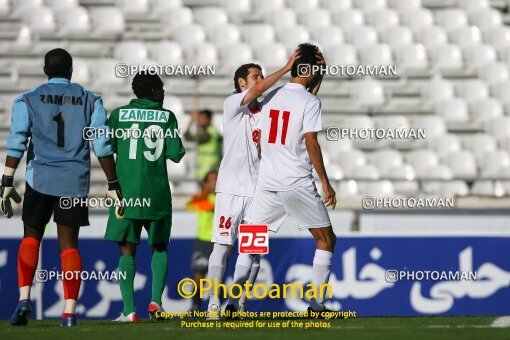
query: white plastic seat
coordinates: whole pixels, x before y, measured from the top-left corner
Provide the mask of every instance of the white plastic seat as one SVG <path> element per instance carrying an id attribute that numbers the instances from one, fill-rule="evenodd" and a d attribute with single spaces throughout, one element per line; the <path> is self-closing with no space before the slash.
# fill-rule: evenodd
<path id="1" fill-rule="evenodd" d="M 461 196 L 467 196 L 469 193 L 469 188 L 464 180 L 450 180 L 448 181 L 428 181 L 423 184 L 423 190 L 426 194 L 431 195 L 439 195 L 440 197 L 449 198 Z"/>
<path id="2" fill-rule="evenodd" d="M 297 12 L 301 12 L 311 10 L 317 8 L 319 5 L 319 0 L 304 0 L 298 1 L 290 0 L 286 0 L 285 2 L 286 6 L 293 9 Z"/>
<path id="3" fill-rule="evenodd" d="M 186 166 L 186 162 L 180 161 L 182 162 L 176 163 L 172 162 L 171 160 L 167 160 L 167 168 L 168 176 L 170 180 L 175 179 L 179 179 L 186 178 L 188 174 L 188 170 Z"/>
<path id="4" fill-rule="evenodd" d="M 484 180 L 476 180 L 471 188 L 471 195 L 480 196 L 496 197 L 500 197 L 505 194 L 505 190 L 504 186 L 500 181 Z"/>
<path id="5" fill-rule="evenodd" d="M 90 32 L 90 19 L 87 10 L 83 7 L 73 7 L 71 8 L 65 8 L 57 11 L 56 16 L 58 23 L 60 33 L 65 36 L 74 35 L 85 35 Z"/>
<path id="6" fill-rule="evenodd" d="M 97 36 L 118 35 L 124 32 L 125 28 L 125 22 L 124 17 L 121 11 L 116 7 L 101 7 L 99 8 L 92 8 L 89 12 L 92 25 L 94 32 Z"/>
<path id="7" fill-rule="evenodd" d="M 397 26 L 399 22 L 399 18 L 397 13 L 395 10 L 384 8 L 385 9 L 374 10 L 367 13 L 365 17 L 367 22 L 372 26 L 379 32 L 380 32 L 388 28 L 393 26 Z"/>
<path id="8" fill-rule="evenodd" d="M 454 176 L 452 171 L 447 165 L 441 164 L 436 164 L 423 168 L 415 168 L 417 175 L 417 179 L 436 180 L 445 180 L 452 179 Z"/>
<path id="9" fill-rule="evenodd" d="M 397 151 L 393 149 L 385 149 L 376 151 L 369 156 L 371 163 L 375 164 L 380 173 L 387 174 L 389 169 L 395 167 L 399 166 L 403 164 L 403 158 L 401 154 Z"/>
<path id="10" fill-rule="evenodd" d="M 336 187 L 335 186 L 335 190 L 336 192 L 338 197 L 344 198 L 348 198 L 357 197 L 358 195 L 358 186 L 356 181 L 354 180 L 348 180 L 344 181 L 340 181 Z"/>
<path id="11" fill-rule="evenodd" d="M 243 43 L 240 43 L 232 45 L 223 47 L 220 51 L 220 55 L 223 65 L 235 65 L 236 69 L 238 66 L 252 61 L 253 57 L 252 52 L 250 45 Z"/>
<path id="12" fill-rule="evenodd" d="M 201 26 L 194 24 L 189 24 L 191 25 L 186 25 L 178 27 L 172 32 L 173 39 L 185 47 L 200 44 L 205 41 L 205 35 L 204 31 Z"/>
<path id="13" fill-rule="evenodd" d="M 510 137 L 510 117 L 500 117 L 502 118 L 497 118 L 486 122 L 486 126 L 485 131 L 492 136 L 498 141 L 502 141 Z"/>
<path id="14" fill-rule="evenodd" d="M 328 177 L 332 179 L 333 180 L 340 180 L 345 177 L 343 171 L 339 165 L 335 164 L 329 164 L 327 167 Z M 319 179 L 318 174 L 316 178 L 317 179 Z M 316 173 L 314 170 L 314 175 L 316 175 Z"/>
<path id="15" fill-rule="evenodd" d="M 135 41 L 128 42 L 122 42 L 116 45 L 114 54 L 116 58 L 120 61 L 130 63 L 144 63 L 148 58 L 148 53 L 144 43 Z"/>
<path id="16" fill-rule="evenodd" d="M 362 48 L 371 45 L 375 44 L 377 41 L 377 33 L 372 27 L 368 26 L 358 26 L 354 27 L 347 32 L 347 38 L 350 44 L 354 45 L 357 48 Z"/>
<path id="17" fill-rule="evenodd" d="M 447 132 L 445 123 L 442 117 L 436 116 L 416 116 L 411 119 L 411 128 L 422 128 L 426 130 L 427 138 L 431 139 L 444 134 Z"/>
<path id="18" fill-rule="evenodd" d="M 462 145 L 460 140 L 458 136 L 454 134 L 444 134 L 431 139 L 430 139 L 428 143 L 430 148 L 436 152 L 440 159 L 444 159 L 445 156 L 452 152 L 461 150 Z"/>
<path id="19" fill-rule="evenodd" d="M 509 80 L 501 82 L 496 85 L 495 86 L 495 90 L 494 92 L 496 97 L 505 105 L 510 104 L 510 80 Z"/>
<path id="20" fill-rule="evenodd" d="M 24 12 L 31 9 L 43 7 L 44 5 L 44 1 L 42 0 L 19 0 L 15 1 L 11 1 L 12 5 L 13 5 L 12 10 L 12 15 L 14 16 L 18 16 Z"/>
<path id="21" fill-rule="evenodd" d="M 116 7 L 118 7 L 124 14 L 129 15 L 134 15 L 132 14 L 141 15 L 145 15 L 149 10 L 149 1 L 147 0 L 116 0 Z"/>
<path id="22" fill-rule="evenodd" d="M 371 65 L 393 65 L 393 62 L 391 49 L 388 45 L 384 44 L 376 44 L 374 45 L 367 46 L 361 49 L 360 54 L 364 64 Z"/>
<path id="23" fill-rule="evenodd" d="M 498 100 L 494 98 L 484 98 L 470 104 L 471 120 L 476 123 L 483 123 L 490 120 L 504 116 L 504 109 L 502 103 Z"/>
<path id="24" fill-rule="evenodd" d="M 394 195 L 394 188 L 392 182 L 387 180 L 380 180 L 376 181 L 372 181 L 362 182 L 358 184 L 358 191 L 364 195 L 375 197 L 389 197 Z"/>
<path id="25" fill-rule="evenodd" d="M 231 17 L 238 15 L 242 13 L 246 13 L 250 11 L 251 9 L 251 1 L 249 0 L 222 0 L 222 6 L 226 13 Z"/>
<path id="26" fill-rule="evenodd" d="M 378 171 L 377 167 L 371 164 L 363 164 L 365 165 L 356 166 L 352 171 L 352 175 L 351 177 L 356 180 L 375 180 L 380 178 L 379 169 Z"/>
<path id="27" fill-rule="evenodd" d="M 422 7 L 421 0 L 408 0 L 404 1 L 398 0 L 387 0 L 387 4 L 388 6 L 397 10 L 402 11 L 414 9 L 418 9 Z"/>
<path id="28" fill-rule="evenodd" d="M 311 37 L 320 44 L 322 48 L 343 44 L 345 40 L 344 38 L 343 31 L 337 26 L 326 26 L 315 29 L 311 33 Z"/>
<path id="29" fill-rule="evenodd" d="M 382 42 L 386 43 L 394 49 L 404 46 L 412 44 L 413 40 L 413 36 L 412 32 L 409 27 L 403 26 L 392 26 L 380 33 L 380 38 Z"/>
<path id="30" fill-rule="evenodd" d="M 353 174 L 353 169 L 358 166 L 366 164 L 366 158 L 363 152 L 357 149 L 351 149 L 353 150 L 338 152 L 335 158 L 336 161 L 341 167 L 344 170 L 346 177 L 351 177 Z"/>
<path id="31" fill-rule="evenodd" d="M 487 134 L 479 133 L 468 137 L 463 141 L 464 148 L 472 152 L 476 159 L 480 161 L 482 160 L 485 153 L 494 151 L 498 148 L 496 142 L 492 136 Z"/>
<path id="32" fill-rule="evenodd" d="M 77 0 L 46 0 L 46 2 L 48 5 L 50 7 L 55 10 L 63 8 L 74 7 L 80 6 L 79 5 L 79 1 Z"/>
<path id="33" fill-rule="evenodd" d="M 472 12 L 472 11 L 485 9 L 489 7 L 490 6 L 489 1 L 490 0 L 457 0 L 457 5 L 468 12 Z"/>
<path id="34" fill-rule="evenodd" d="M 353 7 L 352 0 L 321 0 L 321 6 L 325 8 L 332 12 L 351 8 Z"/>
<path id="35" fill-rule="evenodd" d="M 412 9 L 406 10 L 400 13 L 400 20 L 401 24 L 409 27 L 413 32 L 419 31 L 428 26 L 433 25 L 434 19 L 431 11 L 427 9 L 423 8 Z"/>
<path id="36" fill-rule="evenodd" d="M 300 44 L 304 42 L 309 41 L 309 35 L 308 31 L 305 27 L 301 26 L 294 26 L 292 27 L 286 27 L 277 31 L 278 40 L 284 44 L 289 52 L 294 51 L 298 46 Z"/>
<path id="37" fill-rule="evenodd" d="M 405 161 L 412 166 L 418 173 L 422 170 L 435 165 L 439 164 L 439 160 L 437 154 L 433 150 L 427 149 L 417 150 L 410 151 L 406 154 L 404 156 Z"/>
<path id="38" fill-rule="evenodd" d="M 327 62 L 333 65 L 358 65 L 358 59 L 355 47 L 351 45 L 347 44 L 343 44 L 339 45 L 333 45 L 325 48 L 325 51 L 324 51 Z"/>
<path id="39" fill-rule="evenodd" d="M 252 49 L 256 59 L 260 61 L 264 67 L 275 68 L 281 67 L 288 61 L 288 56 L 286 48 L 283 44 L 276 42 L 270 42 L 270 43 L 262 45 L 258 48 Z M 267 53 L 267 51 L 271 51 L 271 53 Z"/>
<path id="40" fill-rule="evenodd" d="M 163 106 L 163 107 L 172 111 L 176 116 L 179 126 L 186 126 L 186 124 L 183 124 L 182 118 L 184 114 L 184 107 L 180 98 L 176 96 L 172 95 L 165 95 Z"/>
<path id="41" fill-rule="evenodd" d="M 94 67 L 92 68 L 94 84 L 94 88 L 107 88 L 113 86 L 120 86 L 124 83 L 124 79 L 116 77 L 113 71 L 118 61 L 114 59 L 99 59 L 94 63 Z"/>
<path id="42" fill-rule="evenodd" d="M 370 11 L 375 10 L 382 9 L 386 7 L 386 0 L 353 0 L 353 5 L 357 8 L 363 9 L 365 11 Z"/>
<path id="43" fill-rule="evenodd" d="M 459 84 L 458 88 L 458 92 L 459 96 L 463 98 L 466 102 L 470 103 L 482 99 L 489 97 L 489 90 L 486 84 L 481 80 L 466 80 Z"/>
<path id="44" fill-rule="evenodd" d="M 281 10 L 285 7 L 285 3 L 284 0 L 258 0 L 253 2 L 253 6 L 256 14 L 267 16 L 268 13 L 270 13 Z"/>
<path id="45" fill-rule="evenodd" d="M 416 172 L 412 166 L 407 164 L 401 164 L 396 166 L 390 167 L 384 170 L 381 170 L 381 176 L 384 178 L 395 180 L 404 180 L 408 181 L 412 180 L 416 178 Z"/>
<path id="46" fill-rule="evenodd" d="M 468 65 L 474 68 L 478 68 L 484 66 L 485 64 L 492 63 L 496 61 L 496 51 L 493 46 L 485 44 L 477 45 L 465 48 L 464 51 L 465 58 Z"/>
<path id="47" fill-rule="evenodd" d="M 272 26 L 267 24 L 255 24 L 251 25 L 247 25 L 241 26 L 240 30 L 244 41 L 248 42 L 251 46 L 258 46 L 267 43 L 273 42 L 275 35 L 274 30 Z"/>
<path id="48" fill-rule="evenodd" d="M 225 24 L 228 22 L 228 18 L 223 8 L 206 6 L 204 7 L 199 7 L 193 11 L 193 16 L 196 22 L 202 26 L 206 30 L 211 29 L 219 25 Z"/>
<path id="49" fill-rule="evenodd" d="M 182 0 L 151 0 L 151 11 L 156 14 L 173 9 L 180 8 L 182 8 Z"/>
<path id="50" fill-rule="evenodd" d="M 490 8 L 479 10 L 471 12 L 469 16 L 470 18 L 470 22 L 478 27 L 483 31 L 486 31 L 498 26 L 502 26 L 503 22 L 500 11 Z"/>
<path id="51" fill-rule="evenodd" d="M 223 24 L 215 27 L 207 32 L 208 37 L 210 41 L 214 43 L 218 47 L 228 45 L 239 42 L 241 34 L 238 29 L 238 26 L 231 24 Z"/>
<path id="52" fill-rule="evenodd" d="M 416 197 L 420 191 L 419 184 L 417 181 L 409 180 L 397 179 L 392 180 L 392 181 L 396 195 L 401 195 L 409 197 Z M 405 177 L 405 174 L 402 175 Z"/>
<path id="53" fill-rule="evenodd" d="M 151 59 L 157 62 L 162 65 L 167 64 L 174 65 L 178 65 L 183 64 L 183 52 L 180 45 L 178 43 L 171 41 L 162 41 L 155 44 L 149 45 L 147 46 Z"/>
<path id="54" fill-rule="evenodd" d="M 345 31 L 352 29 L 354 27 L 363 25 L 364 21 L 364 17 L 362 11 L 358 9 L 353 8 L 351 9 L 343 10 L 332 13 L 332 18 L 334 23 L 339 26 Z"/>
<path id="55" fill-rule="evenodd" d="M 416 39 L 417 42 L 423 44 L 428 50 L 436 48 L 442 48 L 442 45 L 447 45 L 447 35 L 445 31 L 442 27 L 438 26 L 429 26 L 416 33 L 417 38 Z"/>
<path id="56" fill-rule="evenodd" d="M 396 51 L 396 55 L 397 65 L 404 69 L 422 69 L 427 68 L 428 64 L 427 54 L 426 50 L 424 46 L 420 44 L 407 44 L 399 47 Z"/>
<path id="57" fill-rule="evenodd" d="M 373 79 L 367 78 L 362 79 L 353 81 L 350 87 L 350 95 L 353 101 L 357 104 L 363 106 L 368 106 L 381 105 L 385 102 L 384 93 L 384 89 L 380 82 Z"/>
<path id="58" fill-rule="evenodd" d="M 444 162 L 449 166 L 453 173 L 455 177 L 462 178 L 472 178 L 477 176 L 477 167 L 476 160 L 474 156 L 470 151 L 464 150 L 456 151 L 451 153 L 445 158 Z"/>
<path id="59" fill-rule="evenodd" d="M 50 33 L 56 31 L 56 24 L 53 12 L 51 8 L 47 7 L 39 7 L 30 9 L 22 13 L 22 23 L 27 26 L 32 32 L 37 33 Z"/>
<path id="60" fill-rule="evenodd" d="M 276 30 L 278 30 L 287 27 L 293 27 L 297 25 L 297 16 L 295 12 L 291 9 L 287 8 L 283 8 L 279 9 L 275 9 L 274 11 L 270 12 L 262 18 L 267 22 Z"/>
<path id="61" fill-rule="evenodd" d="M 91 76 L 91 72 L 90 68 L 88 64 L 85 60 L 78 58 L 73 58 L 73 65 L 72 82 L 74 82 L 79 84 L 85 86 L 91 83 L 92 78 Z"/>
<path id="62" fill-rule="evenodd" d="M 510 29 L 506 26 L 496 26 L 484 33 L 485 38 L 488 43 L 498 49 L 505 47 L 510 45 Z"/>
<path id="63" fill-rule="evenodd" d="M 502 168 L 510 167 L 510 157 L 507 151 L 503 150 L 496 150 L 490 151 L 485 153 L 482 158 L 482 163 L 481 161 L 482 166 L 481 173 L 483 177 L 498 177 L 499 174 Z"/>
<path id="64" fill-rule="evenodd" d="M 184 49 L 185 56 L 186 58 L 186 62 L 190 64 L 201 65 L 218 65 L 218 54 L 217 49 L 215 45 L 211 43 L 202 43 L 198 45 L 189 46 Z"/>
<path id="65" fill-rule="evenodd" d="M 308 29 L 313 30 L 322 27 L 331 26 L 331 19 L 330 12 L 324 9 L 314 8 L 309 10 L 299 13 L 298 18 L 300 23 L 308 28 Z"/>
<path id="66" fill-rule="evenodd" d="M 469 120 L 469 115 L 467 103 L 463 99 L 459 98 L 450 98 L 439 102 L 436 105 L 436 114 L 441 117 L 447 122 L 465 122 Z"/>
<path id="67" fill-rule="evenodd" d="M 381 129 L 408 129 L 410 126 L 409 121 L 407 117 L 403 115 L 384 115 L 380 116 L 376 116 L 372 118 L 376 128 Z"/>
<path id="68" fill-rule="evenodd" d="M 436 77 L 428 82 L 423 84 L 421 88 L 421 94 L 423 98 L 434 103 L 447 99 L 454 97 L 454 88 L 451 82 L 440 77 Z"/>
<path id="69" fill-rule="evenodd" d="M 161 12 L 159 14 L 160 21 L 164 31 L 171 34 L 174 30 L 181 28 L 183 26 L 193 25 L 193 13 L 190 8 L 186 7 L 178 7 L 172 9 Z"/>
<path id="70" fill-rule="evenodd" d="M 457 45 L 461 48 L 466 48 L 474 45 L 478 45 L 482 43 L 482 36 L 481 32 L 479 28 L 475 26 L 464 26 L 450 32 L 449 33 L 449 37 L 451 42 Z"/>
<path id="71" fill-rule="evenodd" d="M 435 18 L 435 22 L 441 26 L 447 31 L 452 31 L 459 28 L 467 25 L 468 19 L 466 13 L 460 9 L 450 8 L 436 11 L 434 16 Z"/>
<path id="72" fill-rule="evenodd" d="M 432 49 L 431 54 L 434 67 L 441 69 L 458 69 L 462 68 L 463 64 L 462 53 L 459 47 L 455 45 L 447 44 L 449 45 L 444 45 L 440 48 Z"/>
<path id="73" fill-rule="evenodd" d="M 508 67 L 506 64 L 499 62 L 489 63 L 479 68 L 478 72 L 478 76 L 484 80 L 488 85 L 494 85 L 504 81 L 507 81 L 510 77 Z"/>

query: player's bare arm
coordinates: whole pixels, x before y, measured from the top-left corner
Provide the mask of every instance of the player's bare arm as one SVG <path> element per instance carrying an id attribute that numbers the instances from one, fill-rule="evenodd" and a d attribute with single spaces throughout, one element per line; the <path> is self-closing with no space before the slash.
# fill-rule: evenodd
<path id="1" fill-rule="evenodd" d="M 324 195 L 323 200 L 326 206 L 326 207 L 330 206 L 334 209 L 336 206 L 336 194 L 331 185 L 325 169 L 321 149 L 317 137 L 317 132 L 306 132 L 305 135 L 305 142 L 306 146 L 311 162 L 319 177 L 321 181 L 323 189 Z"/>
<path id="2" fill-rule="evenodd" d="M 252 102 L 255 99 L 259 97 L 266 91 L 270 88 L 284 75 L 291 70 L 292 66 L 297 58 L 299 58 L 299 54 L 296 50 L 289 59 L 287 63 L 284 67 L 265 78 L 261 81 L 251 88 L 249 90 L 246 94 L 241 103 L 241 105 L 245 105 Z"/>

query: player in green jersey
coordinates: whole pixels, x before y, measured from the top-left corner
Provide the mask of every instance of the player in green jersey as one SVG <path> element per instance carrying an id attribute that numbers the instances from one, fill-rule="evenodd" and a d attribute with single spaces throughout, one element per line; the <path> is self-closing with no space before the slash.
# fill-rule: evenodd
<path id="1" fill-rule="evenodd" d="M 143 228 L 147 230 L 149 243 L 152 247 L 152 296 L 148 312 L 150 317 L 154 318 L 158 311 L 162 311 L 161 298 L 165 285 L 168 268 L 167 245 L 169 241 L 172 219 L 172 205 L 166 165 L 166 158 L 178 163 L 186 153 L 179 135 L 178 126 L 174 113 L 162 107 L 164 96 L 163 82 L 159 76 L 140 72 L 133 78 L 132 88 L 137 98 L 132 100 L 129 104 L 112 110 L 109 120 L 109 126 L 113 134 L 112 145 L 117 156 L 117 174 L 123 188 L 125 210 L 123 219 L 118 219 L 111 208 L 105 238 L 118 242 L 120 249 L 119 271 L 127 273 L 125 279 L 118 279 L 124 306 L 123 312 L 115 321 L 131 322 L 137 320 L 134 301 L 135 254 L 137 246 L 140 242 L 140 235 Z"/>

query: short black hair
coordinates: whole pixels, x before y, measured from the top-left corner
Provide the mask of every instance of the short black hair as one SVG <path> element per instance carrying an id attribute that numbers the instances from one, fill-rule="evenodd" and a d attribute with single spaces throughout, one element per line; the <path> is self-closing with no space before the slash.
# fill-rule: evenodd
<path id="1" fill-rule="evenodd" d="M 51 78 L 58 77 L 63 77 L 69 79 L 71 78 L 72 70 L 72 56 L 65 50 L 61 48 L 56 48 L 46 53 L 45 58 L 44 70 L 47 76 Z"/>
<path id="2" fill-rule="evenodd" d="M 242 92 L 240 87 L 238 83 L 238 79 L 241 78 L 245 80 L 247 80 L 247 78 L 249 74 L 249 69 L 252 68 L 256 68 L 262 71 L 262 69 L 260 65 L 253 63 L 247 63 L 249 64 L 244 64 L 239 67 L 235 72 L 234 79 L 235 93 L 240 93 Z"/>
<path id="3" fill-rule="evenodd" d="M 213 113 L 211 110 L 207 109 L 202 109 L 204 110 L 200 110 L 199 113 L 204 115 L 208 117 L 210 119 L 212 119 Z"/>
<path id="4" fill-rule="evenodd" d="M 299 75 L 298 66 L 304 64 L 312 66 L 317 65 L 317 59 L 316 54 L 320 53 L 318 46 L 310 43 L 303 43 L 298 46 L 297 50 L 299 53 L 299 58 L 295 60 L 292 66 L 291 71 L 291 77 L 296 77 Z"/>
<path id="5" fill-rule="evenodd" d="M 135 95 L 139 98 L 150 98 L 153 94 L 153 90 L 158 89 L 162 89 L 164 84 L 161 78 L 156 74 L 150 74 L 145 71 L 139 71 L 134 77 L 132 81 L 132 88 Z"/>

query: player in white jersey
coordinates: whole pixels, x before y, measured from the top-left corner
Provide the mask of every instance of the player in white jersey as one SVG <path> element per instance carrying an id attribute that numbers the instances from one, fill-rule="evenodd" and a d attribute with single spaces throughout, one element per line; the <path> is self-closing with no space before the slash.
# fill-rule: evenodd
<path id="1" fill-rule="evenodd" d="M 220 166 L 216 189 L 217 194 L 216 201 L 212 240 L 215 244 L 209 260 L 208 279 L 221 282 L 224 274 L 227 258 L 236 239 L 239 225 L 246 221 L 251 211 L 251 204 L 257 181 L 260 159 L 258 140 L 257 120 L 260 107 L 256 99 L 272 86 L 285 74 L 290 71 L 298 54 L 294 53 L 283 68 L 264 79 L 260 65 L 246 64 L 239 67 L 234 76 L 235 93 L 227 98 L 224 103 L 223 119 L 224 135 L 224 154 Z M 240 254 L 236 264 L 236 272 L 240 275 L 255 279 L 259 268 L 260 256 Z M 220 311 L 220 298 L 211 293 L 208 308 L 209 319 L 215 319 L 219 317 Z"/>
<path id="2" fill-rule="evenodd" d="M 317 46 L 310 44 L 302 44 L 297 48 L 300 55 L 291 69 L 291 82 L 270 92 L 264 100 L 259 119 L 261 154 L 261 161 L 258 182 L 252 206 L 253 214 L 247 217 L 250 223 L 267 224 L 272 232 L 277 232 L 287 216 L 290 216 L 309 230 L 315 239 L 317 247 L 313 263 L 313 284 L 319 287 L 329 281 L 331 262 L 336 239 L 326 207 L 330 205 L 333 209 L 336 204 L 335 192 L 331 186 L 325 169 L 317 134 L 322 128 L 320 99 L 306 90 L 322 77 L 319 73 L 313 75 L 313 66 L 321 62 L 317 56 L 320 52 Z M 308 311 L 325 311 L 324 299 L 319 297 L 311 300 Z M 312 164 L 321 180 L 324 197 L 323 201 L 316 188 L 312 172 Z"/>

